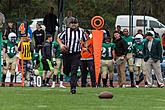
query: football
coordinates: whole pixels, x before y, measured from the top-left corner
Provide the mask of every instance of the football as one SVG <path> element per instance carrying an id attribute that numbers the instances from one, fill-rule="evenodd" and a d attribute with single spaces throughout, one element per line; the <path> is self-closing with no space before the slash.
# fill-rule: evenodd
<path id="1" fill-rule="evenodd" d="M 102 92 L 97 96 L 101 99 L 112 99 L 113 98 L 113 94 L 112 93 L 107 91 L 104 91 Z"/>
<path id="2" fill-rule="evenodd" d="M 66 46 L 62 46 L 60 50 L 61 53 L 64 54 L 68 53 L 69 52 L 69 48 Z"/>

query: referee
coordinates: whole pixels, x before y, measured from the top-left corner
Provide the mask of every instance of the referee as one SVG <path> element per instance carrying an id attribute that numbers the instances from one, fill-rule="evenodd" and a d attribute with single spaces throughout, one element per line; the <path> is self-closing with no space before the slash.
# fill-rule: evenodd
<path id="1" fill-rule="evenodd" d="M 76 93 L 77 77 L 77 72 L 80 62 L 81 54 L 80 56 L 81 46 L 81 40 L 83 40 L 85 42 L 87 40 L 85 35 L 81 28 L 79 28 L 78 20 L 76 18 L 72 17 L 69 22 L 69 26 L 66 30 L 62 32 L 60 36 L 57 38 L 57 42 L 58 42 L 61 48 L 62 49 L 67 47 L 68 48 L 68 52 L 63 53 L 63 66 L 64 66 L 63 70 L 64 74 L 69 75 L 70 72 L 71 74 L 70 84 L 71 88 L 70 91 L 73 95 L 74 94 Z"/>

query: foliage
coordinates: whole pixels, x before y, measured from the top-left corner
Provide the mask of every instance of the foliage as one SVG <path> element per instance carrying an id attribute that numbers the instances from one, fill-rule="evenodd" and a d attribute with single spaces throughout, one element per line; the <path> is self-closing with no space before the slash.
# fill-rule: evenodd
<path id="1" fill-rule="evenodd" d="M 64 16 L 67 16 L 67 12 L 68 10 L 72 10 L 73 12 L 73 16 L 76 16 L 81 22 L 81 26 L 85 28 L 91 28 L 90 23 L 91 18 L 96 15 L 98 15 L 102 16 L 105 20 L 106 24 L 105 23 L 105 28 L 114 28 L 115 20 L 117 15 L 125 14 L 129 14 L 129 1 L 131 0 L 64 0 Z M 37 18 L 44 17 L 47 12 L 49 11 L 49 7 L 52 6 L 55 8 L 55 12 L 57 15 L 58 9 L 58 1 L 61 1 L 59 0 L 0 0 L 0 11 L 4 13 L 6 16 L 7 20 L 13 20 L 24 19 L 29 20 L 33 18 Z M 165 0 L 133 0 L 134 2 L 134 14 L 145 15 L 143 14 L 152 16 L 156 18 L 165 24 L 165 15 L 164 17 L 165 11 L 164 6 Z"/>

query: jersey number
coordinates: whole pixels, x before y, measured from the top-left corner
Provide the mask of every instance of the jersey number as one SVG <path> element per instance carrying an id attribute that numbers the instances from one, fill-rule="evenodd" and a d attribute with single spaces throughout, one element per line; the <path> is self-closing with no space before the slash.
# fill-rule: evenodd
<path id="1" fill-rule="evenodd" d="M 107 55 L 108 57 L 112 57 L 112 54 L 111 54 L 111 47 L 108 48 L 108 50 L 106 50 L 106 48 L 103 47 L 102 49 L 102 57 L 106 57 L 106 55 L 107 53 L 109 54 Z M 108 52 L 107 52 L 108 51 Z"/>
<path id="2" fill-rule="evenodd" d="M 15 50 L 15 48 L 13 47 L 7 47 L 7 51 L 8 55 L 10 53 L 16 53 Z"/>

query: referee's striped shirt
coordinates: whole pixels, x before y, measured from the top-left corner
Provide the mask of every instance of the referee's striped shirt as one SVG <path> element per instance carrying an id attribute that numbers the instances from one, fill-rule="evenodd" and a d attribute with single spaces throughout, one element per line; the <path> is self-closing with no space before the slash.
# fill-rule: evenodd
<path id="1" fill-rule="evenodd" d="M 74 30 L 70 28 L 66 28 L 66 30 L 62 32 L 59 36 L 59 39 L 61 39 L 63 44 L 67 46 L 68 48 L 69 46 L 69 53 L 76 53 L 81 51 L 81 40 L 86 41 L 87 39 L 82 29 L 80 28 L 79 28 L 76 30 Z"/>

